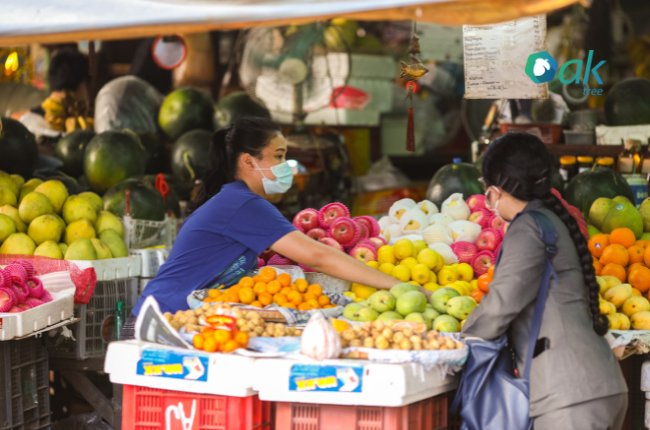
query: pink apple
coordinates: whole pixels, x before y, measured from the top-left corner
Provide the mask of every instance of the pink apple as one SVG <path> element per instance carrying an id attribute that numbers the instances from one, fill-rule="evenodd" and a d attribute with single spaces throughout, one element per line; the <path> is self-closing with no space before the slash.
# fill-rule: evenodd
<path id="1" fill-rule="evenodd" d="M 349 217 L 350 215 L 349 209 L 342 203 L 338 202 L 334 202 L 326 205 L 321 208 L 319 212 L 319 221 L 321 228 L 329 228 L 331 224 L 335 219 L 343 217 Z"/>
<path id="2" fill-rule="evenodd" d="M 313 239 L 318 240 L 322 238 L 327 236 L 327 232 L 323 229 L 317 227 L 307 231 L 306 235 Z"/>
<path id="3" fill-rule="evenodd" d="M 493 215 L 490 211 L 484 208 L 481 208 L 471 213 L 468 220 L 477 224 L 481 225 L 482 228 L 485 228 L 489 226 L 489 222 Z"/>
<path id="4" fill-rule="evenodd" d="M 341 244 L 331 237 L 324 237 L 319 239 L 319 243 L 320 242 L 326 245 L 337 249 L 342 252 L 344 251 L 343 247 Z"/>
<path id="5" fill-rule="evenodd" d="M 348 253 L 356 259 L 366 263 L 370 261 L 376 261 L 377 257 L 376 252 L 373 246 L 366 244 L 358 244 Z"/>
<path id="6" fill-rule="evenodd" d="M 258 257 L 257 262 L 258 260 L 257 267 L 259 268 L 265 266 L 265 264 L 266 264 L 264 259 Z"/>
<path id="7" fill-rule="evenodd" d="M 501 241 L 501 234 L 499 231 L 492 228 L 486 228 L 479 233 L 475 243 L 478 249 L 482 251 L 484 250 L 493 251 L 495 250 Z"/>
<path id="8" fill-rule="evenodd" d="M 348 217 L 341 217 L 332 221 L 329 232 L 329 236 L 335 239 L 340 244 L 343 246 L 350 246 L 356 244 L 359 240 L 360 234 L 356 222 Z"/>
<path id="9" fill-rule="evenodd" d="M 355 221 L 360 222 L 366 224 L 370 237 L 374 237 L 379 236 L 381 230 L 380 226 L 378 222 L 374 217 L 366 215 L 358 216 L 354 218 Z"/>
<path id="10" fill-rule="evenodd" d="M 364 239 L 368 239 L 370 237 L 370 233 L 366 224 L 355 219 L 353 219 L 359 231 L 360 240 Z"/>
<path id="11" fill-rule="evenodd" d="M 501 217 L 494 215 L 493 215 L 489 222 L 489 227 L 490 227 L 498 231 L 501 231 L 505 222 Z"/>
<path id="12" fill-rule="evenodd" d="M 473 243 L 469 242 L 460 241 L 452 244 L 451 247 L 452 250 L 457 257 L 460 263 L 466 263 L 471 264 L 478 252 L 477 247 Z"/>
<path id="13" fill-rule="evenodd" d="M 368 240 L 374 244 L 376 248 L 377 249 L 378 249 L 382 246 L 387 244 L 387 242 L 381 237 L 370 237 Z"/>
<path id="14" fill-rule="evenodd" d="M 267 261 L 267 265 L 281 266 L 288 265 L 292 265 L 292 261 L 285 257 L 278 254 L 276 254 Z"/>
<path id="15" fill-rule="evenodd" d="M 362 245 L 371 247 L 376 250 L 379 248 L 374 242 L 369 239 L 363 239 L 359 241 L 357 245 Z"/>
<path id="16" fill-rule="evenodd" d="M 474 270 L 476 277 L 487 273 L 488 269 L 495 264 L 495 258 L 494 254 L 490 251 L 480 251 L 476 256 L 471 264 Z"/>
<path id="17" fill-rule="evenodd" d="M 301 264 L 299 264 L 299 267 L 305 272 L 315 272 L 317 271 L 308 266 Z"/>
<path id="18" fill-rule="evenodd" d="M 471 211 L 474 212 L 480 209 L 482 209 L 486 208 L 485 202 L 486 198 L 484 194 L 476 194 L 469 197 L 466 202 Z"/>
<path id="19" fill-rule="evenodd" d="M 311 208 L 306 209 L 302 210 L 296 214 L 293 220 L 293 225 L 303 232 L 307 232 L 315 228 L 319 227 L 319 214 L 318 210 Z"/>

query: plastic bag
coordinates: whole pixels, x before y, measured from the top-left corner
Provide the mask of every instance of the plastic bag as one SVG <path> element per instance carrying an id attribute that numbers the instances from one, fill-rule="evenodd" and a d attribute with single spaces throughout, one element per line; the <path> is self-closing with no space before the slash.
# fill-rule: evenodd
<path id="1" fill-rule="evenodd" d="M 398 169 L 392 164 L 389 158 L 385 156 L 376 162 L 372 164 L 367 174 L 359 178 L 358 181 L 361 192 L 369 192 L 395 188 L 400 188 L 409 186 L 410 180 Z"/>
<path id="2" fill-rule="evenodd" d="M 156 133 L 158 128 L 157 121 L 159 108 L 164 98 L 150 83 L 131 75 L 115 79 L 104 85 L 97 95 L 95 103 L 95 119 L 94 126 L 97 133 L 113 130 L 129 129 L 138 134 Z"/>

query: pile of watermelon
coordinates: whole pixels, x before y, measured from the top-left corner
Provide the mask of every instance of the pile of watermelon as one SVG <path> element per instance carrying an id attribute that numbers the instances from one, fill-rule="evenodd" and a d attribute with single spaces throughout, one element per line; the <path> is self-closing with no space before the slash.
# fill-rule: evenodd
<path id="1" fill-rule="evenodd" d="M 40 279 L 35 276 L 35 271 L 33 266 L 29 261 L 23 260 L 19 260 L 8 265 L 4 269 L 0 269 L 0 312 L 17 313 L 39 306 L 47 302 L 52 301 L 52 297 L 49 292 L 45 290 Z"/>

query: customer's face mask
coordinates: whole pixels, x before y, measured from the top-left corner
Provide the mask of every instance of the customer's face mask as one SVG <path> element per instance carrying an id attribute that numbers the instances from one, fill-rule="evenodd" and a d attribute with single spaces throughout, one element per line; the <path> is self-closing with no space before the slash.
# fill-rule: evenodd
<path id="1" fill-rule="evenodd" d="M 486 207 L 493 212 L 496 216 L 501 217 L 501 216 L 498 210 L 501 192 L 498 188 L 492 186 L 487 189 L 485 193 L 486 199 Z M 495 199 L 493 206 L 490 202 L 493 195 Z"/>
<path id="2" fill-rule="evenodd" d="M 282 162 L 270 168 L 260 168 L 255 160 L 256 169 L 263 176 L 262 183 L 264 191 L 267 195 L 278 194 L 284 194 L 291 188 L 293 181 L 293 171 L 287 161 Z M 262 172 L 269 171 L 275 176 L 275 179 L 270 179 Z"/>

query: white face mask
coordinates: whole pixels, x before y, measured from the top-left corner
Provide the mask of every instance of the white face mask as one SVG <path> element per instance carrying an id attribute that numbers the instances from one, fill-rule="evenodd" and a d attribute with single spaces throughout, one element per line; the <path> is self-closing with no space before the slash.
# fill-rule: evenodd
<path id="1" fill-rule="evenodd" d="M 497 216 L 503 218 L 500 214 L 498 210 L 499 203 L 501 198 L 497 198 L 497 199 L 494 204 L 494 207 L 490 207 L 489 200 L 489 194 L 492 192 L 498 192 L 498 191 L 495 187 L 490 187 L 486 190 L 485 194 L 486 198 L 486 207 L 492 211 Z"/>

